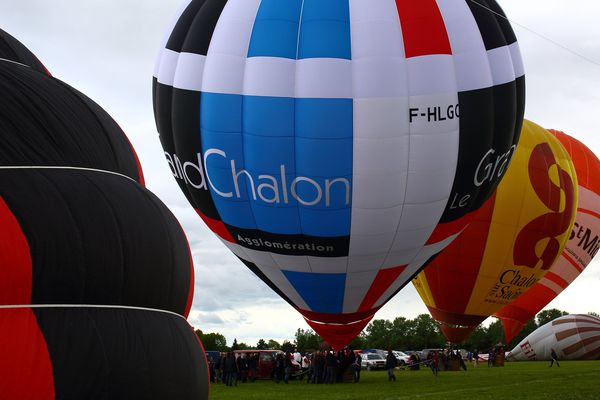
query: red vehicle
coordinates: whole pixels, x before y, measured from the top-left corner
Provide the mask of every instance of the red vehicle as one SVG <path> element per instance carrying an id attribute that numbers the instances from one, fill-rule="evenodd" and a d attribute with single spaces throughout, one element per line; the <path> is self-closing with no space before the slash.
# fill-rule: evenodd
<path id="1" fill-rule="evenodd" d="M 256 379 L 272 379 L 275 365 L 275 358 L 279 353 L 283 354 L 283 352 L 278 350 L 238 350 L 233 353 L 238 357 L 243 355 L 246 357 L 251 357 L 258 353 L 258 365 L 256 373 Z M 292 360 L 292 376 L 296 375 L 300 370 L 300 365 Z"/>

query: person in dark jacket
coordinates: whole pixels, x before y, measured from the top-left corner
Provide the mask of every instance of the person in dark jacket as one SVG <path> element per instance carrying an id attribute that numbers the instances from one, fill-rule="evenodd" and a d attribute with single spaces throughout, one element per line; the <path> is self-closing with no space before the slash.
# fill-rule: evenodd
<path id="1" fill-rule="evenodd" d="M 326 367 L 324 383 L 328 384 L 332 384 L 336 382 L 337 364 L 337 359 L 335 355 L 332 351 L 328 351 L 325 357 L 325 365 Z"/>
<path id="2" fill-rule="evenodd" d="M 226 384 L 228 386 L 237 386 L 237 382 L 238 370 L 237 362 L 235 356 L 233 352 L 229 352 L 225 360 L 225 364 L 224 371 L 227 377 Z"/>
<path id="3" fill-rule="evenodd" d="M 253 382 L 256 380 L 258 372 L 259 354 L 257 353 L 253 353 L 250 357 L 248 364 L 249 369 L 248 370 L 248 377 L 251 382 Z"/>
<path id="4" fill-rule="evenodd" d="M 286 352 L 284 356 L 284 383 L 288 384 L 289 379 L 291 375 L 292 365 L 292 356 L 290 352 Z"/>
<path id="5" fill-rule="evenodd" d="M 394 370 L 397 365 L 397 360 L 391 349 L 388 349 L 388 351 L 386 359 L 386 367 L 388 374 L 388 381 L 396 381 L 396 376 L 395 378 Z"/>
<path id="6" fill-rule="evenodd" d="M 311 377 L 311 383 L 318 384 L 323 383 L 323 379 L 325 368 L 325 357 L 321 351 L 318 351 L 313 354 L 313 358 L 311 363 L 313 370 Z"/>
<path id="7" fill-rule="evenodd" d="M 554 362 L 556 362 L 558 368 L 559 367 L 560 367 L 558 360 L 558 358 L 557 354 L 553 348 L 551 350 L 551 362 L 549 366 L 550 367 L 552 367 Z"/>
<path id="8" fill-rule="evenodd" d="M 354 361 L 352 365 L 353 371 L 353 379 L 354 383 L 355 383 L 359 382 L 360 378 L 360 373 L 362 366 L 362 357 L 360 353 L 357 353 Z"/>
<path id="9" fill-rule="evenodd" d="M 215 358 L 214 363 L 215 379 L 215 383 L 219 383 L 221 382 L 222 374 L 222 365 L 221 367 L 222 358 L 223 357 L 219 356 Z"/>
<path id="10" fill-rule="evenodd" d="M 248 372 L 248 359 L 245 354 L 241 354 L 237 359 L 237 363 L 239 374 L 238 380 L 241 380 L 242 384 L 247 382 Z"/>
<path id="11" fill-rule="evenodd" d="M 284 372 L 284 357 L 282 353 L 278 353 L 275 358 L 274 375 L 275 382 L 278 383 L 282 380 Z"/>

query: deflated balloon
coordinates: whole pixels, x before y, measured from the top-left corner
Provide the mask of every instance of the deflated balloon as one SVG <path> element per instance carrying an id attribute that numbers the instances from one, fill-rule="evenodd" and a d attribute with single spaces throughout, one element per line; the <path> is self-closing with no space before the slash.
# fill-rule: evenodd
<path id="1" fill-rule="evenodd" d="M 575 216 L 577 201 L 577 180 L 573 164 L 567 152 L 557 139 L 546 130 L 529 121 L 525 121 L 519 144 L 509 167 L 496 192 L 477 213 L 471 223 L 455 241 L 445 249 L 414 279 L 413 283 L 433 316 L 441 325 L 442 331 L 451 342 L 457 343 L 465 340 L 478 324 L 507 304 L 516 299 L 545 275 L 560 254 L 569 237 Z"/>
<path id="2" fill-rule="evenodd" d="M 538 328 L 519 343 L 509 354 L 509 358 L 518 361 L 543 360 L 550 360 L 552 349 L 556 352 L 559 360 L 595 360 L 600 359 L 600 318 L 590 315 L 577 314 L 562 316 Z"/>
<path id="3" fill-rule="evenodd" d="M 506 343 L 510 342 L 526 323 L 530 320 L 579 276 L 597 253 L 600 245 L 600 161 L 588 147 L 574 138 L 562 132 L 550 130 L 561 142 L 573 160 L 578 182 L 578 202 L 574 225 L 566 245 L 560 256 L 541 280 L 528 289 L 518 298 L 494 314 L 503 322 Z"/>
<path id="4" fill-rule="evenodd" d="M 166 38 L 156 66 L 154 85 L 155 118 L 167 160 L 179 185 L 208 227 L 256 274 L 302 314 L 316 331 L 337 348 L 347 344 L 368 322 L 376 311 L 406 284 L 429 259 L 450 243 L 495 189 L 511 157 L 520 132 L 524 103 L 524 73 L 515 34 L 495 1 L 477 2 L 461 0 L 440 1 L 346 0 L 195 0 L 186 3 Z"/>

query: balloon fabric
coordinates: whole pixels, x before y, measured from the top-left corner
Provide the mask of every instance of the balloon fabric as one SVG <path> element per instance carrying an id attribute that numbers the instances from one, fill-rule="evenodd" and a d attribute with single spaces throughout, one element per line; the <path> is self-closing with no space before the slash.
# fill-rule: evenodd
<path id="1" fill-rule="evenodd" d="M 160 200 L 144 187 L 143 173 L 133 147 L 115 121 L 91 99 L 36 67 L 35 56 L 4 32 L 0 33 L 0 203 L 0 397 L 15 399 L 81 399 L 100 398 L 123 399 L 207 399 L 209 389 L 207 364 L 202 345 L 185 319 L 191 307 L 194 284 L 193 264 L 187 239 L 176 218 Z M 9 57 L 7 48 L 14 50 Z"/>
<path id="2" fill-rule="evenodd" d="M 543 128 L 529 121 L 525 121 L 519 144 L 512 161 L 496 192 L 477 213 L 472 222 L 453 243 L 441 252 L 412 282 L 448 340 L 454 343 L 461 343 L 486 318 L 516 299 L 544 277 L 562 251 L 571 233 L 577 206 L 577 177 L 569 154 L 555 137 Z"/>
<path id="3" fill-rule="evenodd" d="M 545 276 L 519 297 L 494 314 L 501 319 L 504 329 L 506 343 L 510 342 L 532 318 L 565 289 L 579 276 L 597 253 L 600 245 L 600 161 L 590 149 L 578 140 L 560 131 L 548 130 L 559 139 L 572 158 L 577 176 L 579 194 L 574 226 L 564 250 Z"/>
<path id="4" fill-rule="evenodd" d="M 521 127 L 524 108 L 524 71 L 516 37 L 497 2 L 448 1 L 356 0 L 193 0 L 185 3 L 166 35 L 156 65 L 153 85 L 155 118 L 167 161 L 177 182 L 203 221 L 246 266 L 303 315 L 312 327 L 334 347 L 341 348 L 362 330 L 378 309 L 402 289 L 427 262 L 452 241 L 495 190 L 515 149 Z"/>

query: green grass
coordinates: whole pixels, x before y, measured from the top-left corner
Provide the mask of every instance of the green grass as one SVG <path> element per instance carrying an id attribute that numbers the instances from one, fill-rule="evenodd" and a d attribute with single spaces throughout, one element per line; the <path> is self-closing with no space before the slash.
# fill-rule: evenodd
<path id="1" fill-rule="evenodd" d="M 353 399 L 371 400 L 412 399 L 478 400 L 493 399 L 511 400 L 516 399 L 542 399 L 546 400 L 559 399 L 563 400 L 572 399 L 600 399 L 600 390 L 598 383 L 600 376 L 600 361 L 560 361 L 561 367 L 548 368 L 549 362 L 518 362 L 506 363 L 505 367 L 489 368 L 484 364 L 475 369 L 470 364 L 467 372 L 440 372 L 436 379 L 428 368 L 418 371 L 396 370 L 396 382 L 388 383 L 386 371 L 362 371 L 361 380 L 358 384 L 311 385 L 303 381 L 291 381 L 287 385 L 282 382 L 278 384 L 272 381 L 258 381 L 254 383 L 238 383 L 238 387 L 227 387 L 221 384 L 212 384 L 211 389 L 211 400 L 247 400 L 251 399 L 274 400 L 326 399 L 330 400 Z"/>

